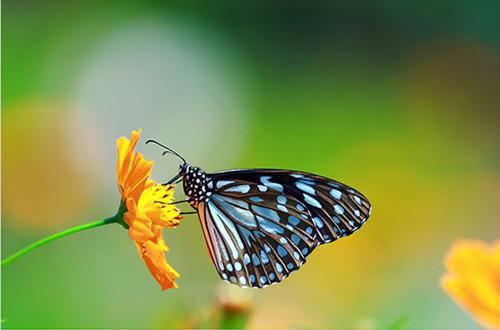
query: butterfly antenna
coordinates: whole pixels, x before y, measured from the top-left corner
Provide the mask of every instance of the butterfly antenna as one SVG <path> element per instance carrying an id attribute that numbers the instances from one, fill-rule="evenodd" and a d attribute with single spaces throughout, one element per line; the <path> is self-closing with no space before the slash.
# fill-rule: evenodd
<path id="1" fill-rule="evenodd" d="M 162 144 L 155 140 L 151 139 L 148 140 L 144 143 L 146 144 L 153 143 L 165 149 L 167 149 L 162 153 L 162 157 L 163 156 L 168 153 L 175 155 L 183 161 L 183 164 L 187 164 L 187 162 L 182 156 L 172 149 Z"/>

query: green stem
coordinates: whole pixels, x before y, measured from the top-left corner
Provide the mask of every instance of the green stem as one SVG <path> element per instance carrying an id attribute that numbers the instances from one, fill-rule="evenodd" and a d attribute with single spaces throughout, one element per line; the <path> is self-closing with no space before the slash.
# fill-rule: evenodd
<path id="1" fill-rule="evenodd" d="M 46 237 L 22 249 L 16 253 L 5 259 L 0 263 L 2 268 L 7 265 L 24 255 L 35 249 L 51 242 L 60 238 L 70 235 L 74 233 L 93 228 L 98 227 L 112 223 L 119 222 L 119 217 L 115 216 L 102 220 L 96 221 L 81 225 L 73 227 L 55 234 Z"/>

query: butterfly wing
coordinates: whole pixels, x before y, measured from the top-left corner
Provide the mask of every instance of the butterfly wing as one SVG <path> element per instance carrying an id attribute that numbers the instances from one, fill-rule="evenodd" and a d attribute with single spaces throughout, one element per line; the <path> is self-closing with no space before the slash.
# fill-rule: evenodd
<path id="1" fill-rule="evenodd" d="M 212 180 L 214 191 L 207 201 L 199 203 L 197 207 L 208 248 L 213 262 L 220 276 L 225 280 L 243 287 L 262 287 L 280 282 L 292 272 L 299 269 L 313 249 L 318 245 L 317 235 L 311 215 L 307 210 L 306 203 L 292 196 L 285 196 L 278 191 L 261 184 L 257 184 L 239 179 L 229 180 Z"/>
<path id="2" fill-rule="evenodd" d="M 225 280 L 243 287 L 262 287 L 280 282 L 304 263 L 307 257 L 317 245 L 330 242 L 352 233 L 361 227 L 370 215 L 370 204 L 362 194 L 350 187 L 328 178 L 304 172 L 277 170 L 233 170 L 208 175 L 208 198 L 197 205 L 198 212 L 211 258 L 220 276 Z"/>
<path id="3" fill-rule="evenodd" d="M 304 172 L 295 171 L 260 169 L 252 170 L 232 170 L 212 174 L 212 180 L 216 182 L 228 182 L 237 178 L 242 181 L 264 186 L 281 194 L 286 197 L 293 197 L 303 203 L 310 214 L 317 233 L 318 243 L 327 243 L 351 234 L 360 228 L 370 216 L 371 206 L 368 200 L 364 195 L 352 188 L 339 182 L 325 177 Z"/>

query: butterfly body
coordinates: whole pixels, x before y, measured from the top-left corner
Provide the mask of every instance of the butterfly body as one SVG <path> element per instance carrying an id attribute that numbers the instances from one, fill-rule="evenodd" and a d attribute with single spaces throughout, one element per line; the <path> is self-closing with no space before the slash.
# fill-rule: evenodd
<path id="1" fill-rule="evenodd" d="M 206 173 L 202 170 L 200 168 L 191 166 L 188 164 L 183 164 L 180 168 L 180 173 L 183 179 L 183 189 L 188 201 L 192 207 L 196 209 L 198 204 L 201 202 L 207 201 L 212 193 L 208 188 L 208 184 L 209 180 Z"/>
<path id="2" fill-rule="evenodd" d="M 197 211 L 211 258 L 218 273 L 224 280 L 242 287 L 256 287 L 261 288 L 280 282 L 304 263 L 307 257 L 317 246 L 351 234 L 360 228 L 369 216 L 371 207 L 366 197 L 352 188 L 329 178 L 305 172 L 265 169 L 232 170 L 209 174 L 186 163 L 180 167 L 179 174 L 182 178 L 184 191 L 190 205 Z"/>

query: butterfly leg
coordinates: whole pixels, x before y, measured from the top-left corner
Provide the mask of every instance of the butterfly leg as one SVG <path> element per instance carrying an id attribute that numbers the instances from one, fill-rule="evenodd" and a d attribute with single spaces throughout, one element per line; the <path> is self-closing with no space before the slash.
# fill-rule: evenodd
<path id="1" fill-rule="evenodd" d="M 187 203 L 190 201 L 188 200 L 180 200 L 182 201 L 177 201 L 169 204 L 173 205 L 174 204 Z"/>
<path id="2" fill-rule="evenodd" d="M 183 215 L 187 215 L 196 214 L 199 212 L 195 211 L 191 211 L 187 212 L 182 212 L 179 214 Z"/>
<path id="3" fill-rule="evenodd" d="M 184 203 L 190 202 L 187 200 L 180 200 L 182 201 L 171 202 L 173 203 L 168 203 L 160 201 L 155 201 L 155 203 L 157 203 L 167 205 L 172 205 Z"/>

